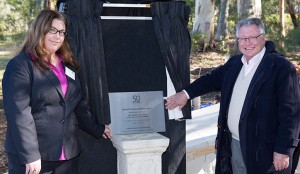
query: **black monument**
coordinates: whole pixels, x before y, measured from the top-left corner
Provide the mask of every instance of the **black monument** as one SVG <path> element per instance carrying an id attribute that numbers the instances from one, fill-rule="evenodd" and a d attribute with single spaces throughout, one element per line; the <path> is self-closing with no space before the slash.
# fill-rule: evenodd
<path id="1" fill-rule="evenodd" d="M 149 4 L 151 8 L 119 8 L 105 7 L 104 5 L 108 1 L 90 0 L 63 0 L 57 2 L 61 12 L 67 15 L 70 23 L 68 35 L 73 52 L 80 64 L 80 76 L 84 93 L 87 97 L 93 113 L 96 116 L 99 123 L 110 124 L 110 114 L 109 107 L 108 92 L 156 91 L 163 91 L 165 97 L 167 92 L 166 83 L 166 67 L 176 91 L 179 91 L 185 86 L 190 83 L 189 72 L 190 37 L 187 27 L 189 16 L 189 10 L 184 1 L 143 1 L 117 0 L 109 1 L 109 3 L 134 4 Z M 80 134 L 80 141 L 83 147 L 83 151 L 80 155 L 78 170 L 80 174 L 117 174 L 117 156 L 116 151 L 111 142 L 103 139 L 97 140 L 82 131 Z M 162 156 L 162 174 L 182 174 L 186 173 L 185 119 L 191 119 L 190 104 L 182 110 L 184 117 L 180 120 L 169 120 L 167 110 L 165 110 L 166 132 L 158 132 L 169 138 L 170 142 L 169 146 L 166 151 Z M 152 20 L 104 20 L 100 16 L 139 16 L 152 17 Z"/>

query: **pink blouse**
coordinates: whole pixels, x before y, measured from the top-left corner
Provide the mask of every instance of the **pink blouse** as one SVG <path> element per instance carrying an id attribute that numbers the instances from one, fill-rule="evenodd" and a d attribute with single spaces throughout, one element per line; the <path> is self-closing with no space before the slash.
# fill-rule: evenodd
<path id="1" fill-rule="evenodd" d="M 67 90 L 68 86 L 68 82 L 66 76 L 62 63 L 62 57 L 59 57 L 59 60 L 58 67 L 55 67 L 55 66 L 51 64 L 50 67 L 52 71 L 56 76 L 59 79 L 62 90 L 64 97 L 65 97 Z M 67 159 L 65 155 L 64 145 L 63 147 L 62 145 L 62 152 L 60 157 L 59 160 L 65 160 Z"/>

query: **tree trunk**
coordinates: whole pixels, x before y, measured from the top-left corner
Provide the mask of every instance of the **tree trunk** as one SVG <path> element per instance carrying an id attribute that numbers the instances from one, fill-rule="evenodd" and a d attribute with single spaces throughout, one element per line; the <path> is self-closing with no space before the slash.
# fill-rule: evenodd
<path id="1" fill-rule="evenodd" d="M 215 41 L 219 41 L 218 42 L 222 40 L 221 38 L 222 36 L 226 39 L 227 39 L 228 33 L 227 23 L 228 13 L 229 15 L 228 9 L 229 11 L 228 5 L 229 1 L 227 0 L 221 0 L 219 14 L 217 29 L 216 35 L 215 37 Z"/>
<path id="2" fill-rule="evenodd" d="M 35 4 L 36 7 L 35 7 L 39 12 L 41 8 L 41 0 L 36 0 L 35 3 Z"/>
<path id="3" fill-rule="evenodd" d="M 279 45 L 282 49 L 284 47 L 284 43 L 283 40 L 285 36 L 285 32 L 284 21 L 284 0 L 279 0 L 279 11 L 280 15 L 279 13 L 280 17 L 280 29 L 281 31 L 280 36 Z"/>
<path id="4" fill-rule="evenodd" d="M 261 0 L 254 0 L 253 3 L 254 1 L 253 8 L 253 14 L 254 12 L 253 16 L 256 17 L 261 18 L 262 14 L 262 9 Z"/>
<path id="5" fill-rule="evenodd" d="M 53 0 L 48 0 L 48 7 L 53 10 L 55 9 L 55 1 Z"/>
<path id="6" fill-rule="evenodd" d="M 261 0 L 237 0 L 238 12 L 238 17 L 239 19 L 243 19 L 251 17 L 256 17 L 261 18 L 262 11 L 261 8 Z"/>
<path id="7" fill-rule="evenodd" d="M 55 4 L 56 6 L 55 2 L 57 1 L 53 0 L 36 0 L 36 6 L 39 10 L 43 9 L 47 9 L 48 8 L 54 10 L 55 8 Z"/>
<path id="8" fill-rule="evenodd" d="M 295 11 L 292 4 L 291 4 L 290 0 L 286 0 L 287 5 L 289 13 L 291 17 L 294 28 L 295 30 L 298 26 L 298 24 L 297 19 L 295 13 Z"/>
<path id="9" fill-rule="evenodd" d="M 195 16 L 192 33 L 195 33 L 200 32 L 206 35 L 205 36 L 204 38 L 200 40 L 200 43 L 203 44 L 203 50 L 204 52 L 207 46 L 208 45 L 212 44 L 212 36 L 214 32 L 214 0 L 195 0 Z"/>
<path id="10" fill-rule="evenodd" d="M 46 1 L 48 0 L 36 0 L 35 2 L 35 6 L 38 11 L 39 11 L 46 8 Z"/>
<path id="11" fill-rule="evenodd" d="M 239 20 L 244 19 L 251 17 L 254 17 L 261 18 L 262 11 L 261 8 L 261 0 L 237 0 L 238 12 L 238 18 Z M 236 40 L 234 47 L 230 53 L 231 56 L 236 54 L 240 52 L 239 51 L 237 45 L 238 44 Z"/>

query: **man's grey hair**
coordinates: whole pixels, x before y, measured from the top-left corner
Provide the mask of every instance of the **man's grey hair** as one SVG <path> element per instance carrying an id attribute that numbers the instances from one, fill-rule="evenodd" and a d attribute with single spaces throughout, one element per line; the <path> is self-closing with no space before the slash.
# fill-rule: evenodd
<path id="1" fill-rule="evenodd" d="M 236 36 L 238 39 L 239 35 L 239 29 L 244 26 L 248 26 L 255 25 L 259 28 L 260 32 L 260 34 L 265 35 L 265 27 L 262 21 L 258 18 L 250 18 L 246 19 L 239 21 L 236 27 Z"/>

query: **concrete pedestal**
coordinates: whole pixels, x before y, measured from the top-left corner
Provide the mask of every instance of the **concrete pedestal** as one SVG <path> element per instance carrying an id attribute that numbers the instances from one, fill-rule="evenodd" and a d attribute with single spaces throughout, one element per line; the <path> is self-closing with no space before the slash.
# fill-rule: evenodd
<path id="1" fill-rule="evenodd" d="M 149 133 L 147 134 L 140 134 L 118 135 L 114 135 L 111 139 L 115 148 L 117 149 L 118 174 L 162 174 L 162 167 L 161 154 L 165 151 L 169 144 L 169 139 L 157 133 Z"/>

